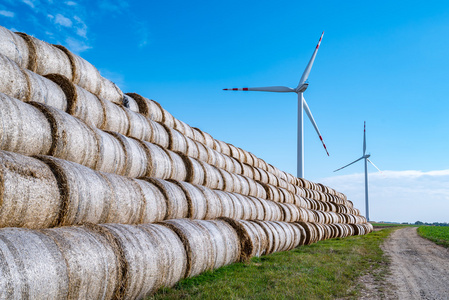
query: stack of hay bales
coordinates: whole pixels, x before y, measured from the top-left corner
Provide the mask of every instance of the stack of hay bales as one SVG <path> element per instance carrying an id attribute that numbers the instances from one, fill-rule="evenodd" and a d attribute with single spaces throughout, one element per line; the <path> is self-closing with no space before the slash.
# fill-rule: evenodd
<path id="1" fill-rule="evenodd" d="M 266 255 L 331 238 L 368 234 L 373 228 L 344 195 L 329 187 L 298 178 L 280 170 L 249 152 L 230 144 L 213 138 L 210 134 L 177 119 L 155 101 L 135 93 L 124 94 L 114 83 L 102 77 L 93 65 L 61 46 L 52 45 L 23 33 L 14 33 L 0 26 L 0 200 L 0 298 L 120 298 L 131 299 L 142 298 L 165 286 L 172 286 L 181 279 L 255 256 Z"/>

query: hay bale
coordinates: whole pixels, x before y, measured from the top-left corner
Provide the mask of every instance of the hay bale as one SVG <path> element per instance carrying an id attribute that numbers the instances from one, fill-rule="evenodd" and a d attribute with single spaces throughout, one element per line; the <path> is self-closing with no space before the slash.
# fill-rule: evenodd
<path id="1" fill-rule="evenodd" d="M 248 195 L 251 196 L 257 197 L 258 196 L 258 192 L 257 183 L 255 180 L 250 178 L 246 176 L 241 176 L 247 181 L 248 185 Z"/>
<path id="2" fill-rule="evenodd" d="M 196 186 L 204 195 L 205 199 L 207 203 L 207 211 L 205 216 L 204 219 L 215 219 L 221 216 L 222 216 L 222 207 L 221 202 L 219 198 L 215 192 L 213 190 L 206 187 L 200 185 L 196 185 Z"/>
<path id="3" fill-rule="evenodd" d="M 214 139 L 214 144 L 212 148 L 218 152 L 221 153 L 221 145 L 219 140 Z"/>
<path id="4" fill-rule="evenodd" d="M 240 247 L 238 235 L 235 230 L 226 222 L 222 220 L 214 220 L 210 221 L 200 220 L 194 220 L 194 222 L 206 229 L 209 233 L 212 239 L 212 255 L 214 259 L 212 267 L 214 269 L 236 262 L 239 258 L 240 252 L 239 245 Z"/>
<path id="5" fill-rule="evenodd" d="M 266 237 L 266 242 L 265 255 L 272 254 L 270 253 L 276 252 L 279 243 L 278 238 L 279 237 L 275 237 L 275 234 L 271 226 L 269 226 L 267 221 L 253 221 L 252 223 L 256 225 L 257 224 L 260 228 Z"/>
<path id="6" fill-rule="evenodd" d="M 116 290 L 121 284 L 122 267 L 117 254 L 120 250 L 107 238 L 98 232 L 98 229 L 92 229 L 100 226 L 90 225 L 92 226 L 74 227 L 64 227 L 42 230 L 41 232 L 53 240 L 57 245 L 67 265 L 67 271 L 69 280 L 68 299 L 110 299 L 117 293 Z"/>
<path id="7" fill-rule="evenodd" d="M 226 165 L 226 161 L 224 155 L 215 150 L 212 150 L 212 152 L 214 156 L 214 158 L 213 159 L 210 155 L 209 158 L 208 163 L 212 164 L 211 161 L 215 161 L 214 166 L 220 169 L 224 169 Z"/>
<path id="8" fill-rule="evenodd" d="M 228 144 L 228 145 L 230 149 L 230 156 L 238 160 L 242 160 L 240 158 L 240 153 L 237 148 L 238 147 L 236 147 L 232 144 Z"/>
<path id="9" fill-rule="evenodd" d="M 192 128 L 194 134 L 194 138 L 193 139 L 198 142 L 202 144 L 205 144 L 205 141 L 203 133 L 199 128 L 193 127 Z"/>
<path id="10" fill-rule="evenodd" d="M 106 180 L 97 172 L 84 166 L 68 161 L 48 156 L 37 156 L 38 159 L 47 164 L 53 173 L 57 180 L 61 196 L 61 201 L 59 213 L 57 221 L 57 225 L 68 225 L 81 224 L 85 222 L 97 223 L 106 223 L 110 208 L 113 203 L 111 199 L 113 196 L 110 190 L 111 188 Z"/>
<path id="11" fill-rule="evenodd" d="M 0 26 L 0 54 L 4 55 L 13 61 L 17 64 L 22 68 L 26 68 L 28 64 L 29 56 L 29 52 L 27 44 L 24 39 L 20 36 L 9 30 L 4 27 Z"/>
<path id="12" fill-rule="evenodd" d="M 215 163 L 215 156 L 209 158 L 210 155 L 214 155 L 210 152 L 213 151 L 212 149 L 208 148 L 200 142 L 194 141 L 195 144 L 198 149 L 198 160 L 203 161 L 212 165 L 216 164 Z M 210 162 L 213 161 L 213 163 Z"/>
<path id="13" fill-rule="evenodd" d="M 154 121 L 158 122 L 162 122 L 163 120 L 163 116 L 162 111 L 160 106 L 156 101 L 148 99 L 138 94 L 134 93 L 127 93 L 128 96 L 135 100 L 139 108 L 140 113 Z"/>
<path id="14" fill-rule="evenodd" d="M 123 101 L 123 93 L 117 85 L 113 82 L 108 79 L 101 77 L 100 91 L 98 92 L 98 96 L 103 99 L 110 101 L 116 104 L 121 105 Z"/>
<path id="15" fill-rule="evenodd" d="M 188 138 L 185 138 L 187 146 L 186 155 L 193 158 L 198 159 L 199 159 L 199 149 L 197 145 L 193 139 L 186 137 Z"/>
<path id="16" fill-rule="evenodd" d="M 153 178 L 146 178 L 144 179 L 153 184 L 160 189 L 164 196 L 166 201 L 167 210 L 166 219 L 176 219 L 187 218 L 189 211 L 188 201 L 184 192 L 178 185 L 172 182 L 165 180 Z"/>
<path id="17" fill-rule="evenodd" d="M 269 181 L 268 174 L 266 171 L 260 168 L 256 167 L 255 169 L 259 174 L 260 175 L 256 177 L 260 178 L 258 181 L 265 184 L 268 184 Z"/>
<path id="18" fill-rule="evenodd" d="M 242 175 L 243 175 L 249 178 L 254 179 L 254 171 L 253 167 L 245 163 L 243 163 L 242 166 Z"/>
<path id="19" fill-rule="evenodd" d="M 68 102 L 67 97 L 62 88 L 57 84 L 51 80 L 28 70 L 22 70 L 23 74 L 26 76 L 28 88 L 27 102 L 32 101 L 46 104 L 53 107 L 61 110 L 66 111 L 68 107 Z"/>
<path id="20" fill-rule="evenodd" d="M 318 237 L 316 227 L 313 226 L 312 223 L 306 222 L 297 222 L 296 224 L 300 225 L 303 229 L 304 229 L 305 233 L 304 245 L 309 245 L 318 241 Z"/>
<path id="21" fill-rule="evenodd" d="M 0 229 L 0 251 L 1 255 L 0 264 L 0 299 L 66 299 L 69 295 L 69 276 L 65 260 L 56 243 L 49 237 L 39 231 L 26 229 L 14 228 Z"/>
<path id="22" fill-rule="evenodd" d="M 154 244 L 156 256 L 158 260 L 159 270 L 159 286 L 170 287 L 174 286 L 177 282 L 183 278 L 186 272 L 187 264 L 187 255 L 183 243 L 175 232 L 165 226 L 158 224 L 143 224 L 137 226 L 147 231 L 153 238 L 155 242 Z"/>
<path id="23" fill-rule="evenodd" d="M 186 123 L 182 121 L 179 121 L 180 125 L 183 129 L 183 134 L 187 137 L 193 139 L 195 138 L 195 135 L 192 127 Z"/>
<path id="24" fill-rule="evenodd" d="M 27 101 L 29 93 L 28 88 L 28 83 L 26 73 L 22 72 L 21 68 L 10 59 L 4 55 L 0 55 L 0 92 L 4 93 L 14 98 L 18 99 L 22 101 Z"/>
<path id="25" fill-rule="evenodd" d="M 72 74 L 72 67 L 68 56 L 63 51 L 52 45 L 28 35 L 24 33 L 16 33 L 19 35 L 26 41 L 29 51 L 29 58 L 27 68 L 28 69 L 40 75 L 45 75 L 54 73 L 63 75 L 71 80 L 73 79 Z"/>
<path id="26" fill-rule="evenodd" d="M 202 161 L 198 161 L 203 168 L 204 170 L 204 181 L 203 185 L 209 188 L 214 189 L 219 189 L 219 190 L 223 189 L 224 183 L 223 178 L 219 170 L 213 166 L 208 164 L 208 163 Z"/>
<path id="27" fill-rule="evenodd" d="M 171 163 L 171 172 L 169 178 L 172 179 L 180 181 L 185 181 L 187 176 L 187 171 L 185 163 L 184 164 L 184 159 L 178 154 L 172 151 L 163 149 L 168 155 L 170 159 Z"/>
<path id="28" fill-rule="evenodd" d="M 0 93 L 0 118 L 2 125 L 0 128 L 0 149 L 19 153 L 27 155 L 44 154 L 49 154 L 52 144 L 52 136 L 50 124 L 44 114 L 39 110 L 31 105 L 10 97 L 4 94 Z"/>
<path id="29" fill-rule="evenodd" d="M 243 215 L 242 219 L 245 220 L 252 220 L 256 219 L 257 215 L 257 212 L 256 207 L 253 201 L 250 200 L 248 196 L 246 196 L 239 194 L 235 194 L 235 196 L 239 198 L 242 204 L 243 208 Z"/>
<path id="30" fill-rule="evenodd" d="M 235 214 L 234 207 L 233 199 L 231 199 L 230 194 L 226 192 L 217 190 L 214 190 L 214 191 L 218 198 L 220 202 L 221 210 L 221 216 L 229 218 L 234 219 Z"/>
<path id="31" fill-rule="evenodd" d="M 125 153 L 126 168 L 125 169 L 124 176 L 131 177 L 135 178 L 144 176 L 147 172 L 148 159 L 146 149 L 141 142 L 135 139 L 124 136 L 118 133 L 112 132 L 108 132 L 112 135 L 117 138 L 122 145 Z"/>
<path id="32" fill-rule="evenodd" d="M 230 156 L 226 155 L 223 155 L 223 157 L 225 161 L 225 165 L 224 169 L 227 171 L 231 173 L 235 173 L 235 165 L 233 161 Z"/>
<path id="33" fill-rule="evenodd" d="M 187 155 L 188 151 L 187 150 L 187 141 L 185 136 L 176 130 L 167 126 L 164 125 L 167 132 L 169 136 L 169 144 L 168 149 L 174 151 L 182 153 L 186 155 Z"/>
<path id="34" fill-rule="evenodd" d="M 188 212 L 187 217 L 193 219 L 201 219 L 199 220 L 205 219 L 208 208 L 208 204 L 206 199 L 204 193 L 194 185 L 187 182 L 183 182 L 172 180 L 170 181 L 175 183 L 182 189 L 185 194 L 187 200 L 188 208 Z"/>
<path id="35" fill-rule="evenodd" d="M 144 205 L 142 218 L 140 223 L 151 223 L 163 221 L 167 215 L 167 205 L 165 197 L 161 190 L 153 184 L 147 181 L 138 179 L 133 179 L 139 186 L 142 192 L 144 199 Z"/>
<path id="36" fill-rule="evenodd" d="M 223 191 L 229 192 L 233 192 L 234 190 L 234 179 L 230 173 L 222 169 L 218 169 L 223 179 Z"/>
<path id="37" fill-rule="evenodd" d="M 258 197 L 249 196 L 248 198 L 253 204 L 254 211 L 253 214 L 252 220 L 264 220 L 265 216 L 265 213 L 264 206 L 262 203 L 263 199 L 257 198 Z"/>
<path id="38" fill-rule="evenodd" d="M 94 168 L 97 160 L 98 160 L 99 150 L 95 132 L 86 124 L 74 117 L 64 112 L 46 105 L 38 103 L 31 103 L 37 108 L 46 116 L 51 125 L 53 142 L 49 154 L 56 157 L 78 163 L 91 168 Z"/>
<path id="39" fill-rule="evenodd" d="M 103 124 L 99 127 L 100 129 L 119 133 L 125 136 L 128 132 L 130 127 L 129 120 L 124 108 L 112 102 L 99 98 L 103 106 L 104 112 L 104 120 Z"/>
<path id="40" fill-rule="evenodd" d="M 43 228 L 55 226 L 57 224 L 61 203 L 57 180 L 48 166 L 36 159 L 11 152 L 0 151 L 0 227 L 14 227 Z"/>
<path id="41" fill-rule="evenodd" d="M 95 127 L 101 127 L 105 121 L 105 115 L 102 103 L 97 96 L 82 88 L 74 84 L 67 78 L 58 74 L 49 74 L 45 76 L 58 85 L 64 93 L 67 100 L 67 108 L 66 112 Z"/>
<path id="42" fill-rule="evenodd" d="M 145 151 L 148 158 L 147 164 L 147 168 L 146 177 L 152 177 L 164 179 L 168 179 L 171 178 L 172 171 L 173 167 L 173 161 L 168 152 L 164 149 L 157 145 L 147 142 L 142 142 Z M 180 163 L 177 160 L 176 163 Z"/>
<path id="43" fill-rule="evenodd" d="M 181 155 L 184 161 L 186 168 L 187 172 L 186 181 L 187 181 L 191 183 L 200 185 L 204 185 L 205 177 L 205 173 L 203 168 L 200 162 L 193 158 L 188 157 L 184 155 Z"/>
<path id="44" fill-rule="evenodd" d="M 151 294 L 159 288 L 162 280 L 162 275 L 160 272 L 161 267 L 161 262 L 156 251 L 156 244 L 157 240 L 143 228 L 133 225 L 111 224 L 100 225 L 110 232 L 118 242 L 127 263 L 127 269 L 123 279 L 122 288 L 123 290 L 122 299 L 142 299 Z"/>
<path id="45" fill-rule="evenodd" d="M 126 108 L 123 108 L 128 118 L 129 122 L 129 129 L 126 136 L 135 138 L 144 141 L 151 141 L 152 139 L 153 129 L 150 125 L 147 118 L 142 115 L 131 110 Z"/>
<path id="46" fill-rule="evenodd" d="M 71 65 L 72 73 L 72 82 L 93 94 L 97 95 L 100 91 L 101 87 L 101 76 L 98 70 L 90 63 L 84 59 L 79 56 L 74 54 L 63 46 L 59 45 L 53 45 L 57 48 L 63 51 L 68 57 Z"/>
<path id="47" fill-rule="evenodd" d="M 220 151 L 218 151 L 227 156 L 231 156 L 231 150 L 229 144 L 225 142 L 218 140 L 215 141 L 219 144 Z"/>
<path id="48" fill-rule="evenodd" d="M 256 182 L 256 186 L 257 190 L 256 189 L 256 194 L 255 196 L 259 198 L 267 199 L 268 198 L 265 188 L 260 183 Z"/>
<path id="49" fill-rule="evenodd" d="M 168 127 L 173 128 L 175 127 L 175 119 L 168 111 L 161 107 L 162 112 L 163 116 L 163 118 L 162 123 Z M 158 104 L 160 105 L 159 102 Z"/>
<path id="50" fill-rule="evenodd" d="M 248 180 L 243 176 L 236 174 L 235 176 L 240 183 L 240 188 L 239 193 L 246 196 L 250 195 L 250 186 Z"/>
<path id="51" fill-rule="evenodd" d="M 141 223 L 146 205 L 144 195 L 139 185 L 131 178 L 110 173 L 98 172 L 109 183 L 111 192 L 112 194 L 109 201 L 110 207 L 105 223 L 137 224 Z"/>
<path id="52" fill-rule="evenodd" d="M 209 133 L 202 131 L 201 131 L 203 135 L 204 139 L 204 145 L 212 149 L 213 149 L 215 142 L 213 138 Z"/>
<path id="53" fill-rule="evenodd" d="M 250 232 L 247 231 L 245 226 L 243 226 L 242 222 L 231 218 L 223 217 L 218 219 L 229 224 L 234 230 L 238 236 L 240 253 L 239 254 L 238 261 L 245 261 L 249 260 L 252 256 L 253 250 L 253 243 L 251 237 Z"/>
<path id="54" fill-rule="evenodd" d="M 301 246 L 305 244 L 306 234 L 306 232 L 303 226 L 302 226 L 297 223 L 291 223 L 291 224 L 295 229 L 297 236 L 297 243 L 298 241 L 297 247 Z"/>
<path id="55" fill-rule="evenodd" d="M 109 133 L 99 129 L 93 128 L 97 138 L 99 150 L 98 159 L 95 166 L 95 170 L 108 173 L 112 173 L 120 175 L 125 175 L 126 166 L 126 162 L 125 151 L 120 141 L 113 135 Z"/>
<path id="56" fill-rule="evenodd" d="M 207 229 L 192 220 L 184 219 L 177 219 L 175 220 L 169 220 L 159 223 L 174 231 L 179 237 L 183 243 L 186 250 L 187 258 L 187 265 L 186 272 L 184 277 L 193 277 L 207 270 L 212 270 L 214 265 L 214 255 L 213 250 L 212 237 Z"/>
<path id="57" fill-rule="evenodd" d="M 248 221 L 242 220 L 237 221 L 243 226 L 246 232 L 247 232 L 252 245 L 252 250 L 249 256 L 252 257 L 254 256 L 259 257 L 265 252 L 266 244 L 266 236 L 260 236 L 259 232 L 255 227 L 255 223 Z M 263 244 L 263 240 L 264 241 L 263 237 L 265 237 L 265 244 Z"/>
<path id="58" fill-rule="evenodd" d="M 228 195 L 231 200 L 233 205 L 233 210 L 234 212 L 233 217 L 234 219 L 239 220 L 243 219 L 244 215 L 244 207 L 242 201 L 242 199 L 236 196 L 237 194 L 232 193 L 228 193 Z"/>
<path id="59" fill-rule="evenodd" d="M 282 247 L 281 246 L 279 252 L 283 251 L 287 251 L 295 247 L 294 245 L 295 239 L 294 231 L 292 229 L 286 222 L 272 222 L 278 226 L 277 229 L 281 232 L 280 234 L 284 240 L 284 243 Z"/>
<path id="60" fill-rule="evenodd" d="M 150 142 L 151 142 L 160 146 L 166 149 L 169 147 L 170 140 L 169 135 L 165 127 L 158 123 L 149 119 L 148 121 L 150 126 L 152 129 L 152 134 Z"/>
<path id="61" fill-rule="evenodd" d="M 140 113 L 138 104 L 137 103 L 134 99 L 126 94 L 124 94 L 123 97 L 123 105 L 132 111 L 138 113 Z"/>

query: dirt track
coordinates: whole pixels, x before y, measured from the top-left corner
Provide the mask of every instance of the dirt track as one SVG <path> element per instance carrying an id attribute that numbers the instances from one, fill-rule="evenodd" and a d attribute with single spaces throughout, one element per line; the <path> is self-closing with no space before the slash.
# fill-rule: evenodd
<path id="1" fill-rule="evenodd" d="M 416 231 L 417 228 L 409 227 L 397 230 L 386 240 L 383 246 L 384 253 L 389 256 L 391 260 L 390 270 L 392 274 L 388 276 L 386 283 L 380 288 L 373 282 L 365 278 L 367 290 L 362 293 L 361 299 L 449 299 L 449 249 L 444 248 L 433 243 L 419 236 Z"/>

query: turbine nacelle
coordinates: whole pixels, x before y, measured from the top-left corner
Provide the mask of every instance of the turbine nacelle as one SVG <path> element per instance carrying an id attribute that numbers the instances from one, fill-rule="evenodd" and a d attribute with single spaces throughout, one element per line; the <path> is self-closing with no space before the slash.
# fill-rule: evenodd
<path id="1" fill-rule="evenodd" d="M 367 154 L 362 157 L 367 159 L 372 155 L 369 154 Z"/>
<path id="2" fill-rule="evenodd" d="M 305 91 L 308 87 L 309 84 L 308 83 L 304 83 L 302 84 L 296 88 L 296 93 L 301 93 Z"/>

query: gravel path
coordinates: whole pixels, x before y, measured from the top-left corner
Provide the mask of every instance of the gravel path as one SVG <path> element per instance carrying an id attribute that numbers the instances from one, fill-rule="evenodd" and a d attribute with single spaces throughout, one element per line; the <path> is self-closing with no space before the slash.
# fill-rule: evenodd
<path id="1" fill-rule="evenodd" d="M 391 260 L 390 270 L 392 272 L 387 281 L 395 287 L 393 293 L 385 297 L 380 297 L 386 299 L 449 299 L 449 249 L 437 245 L 430 241 L 419 236 L 416 227 L 407 227 L 393 232 L 383 245 L 383 249 L 386 255 L 390 256 Z"/>

